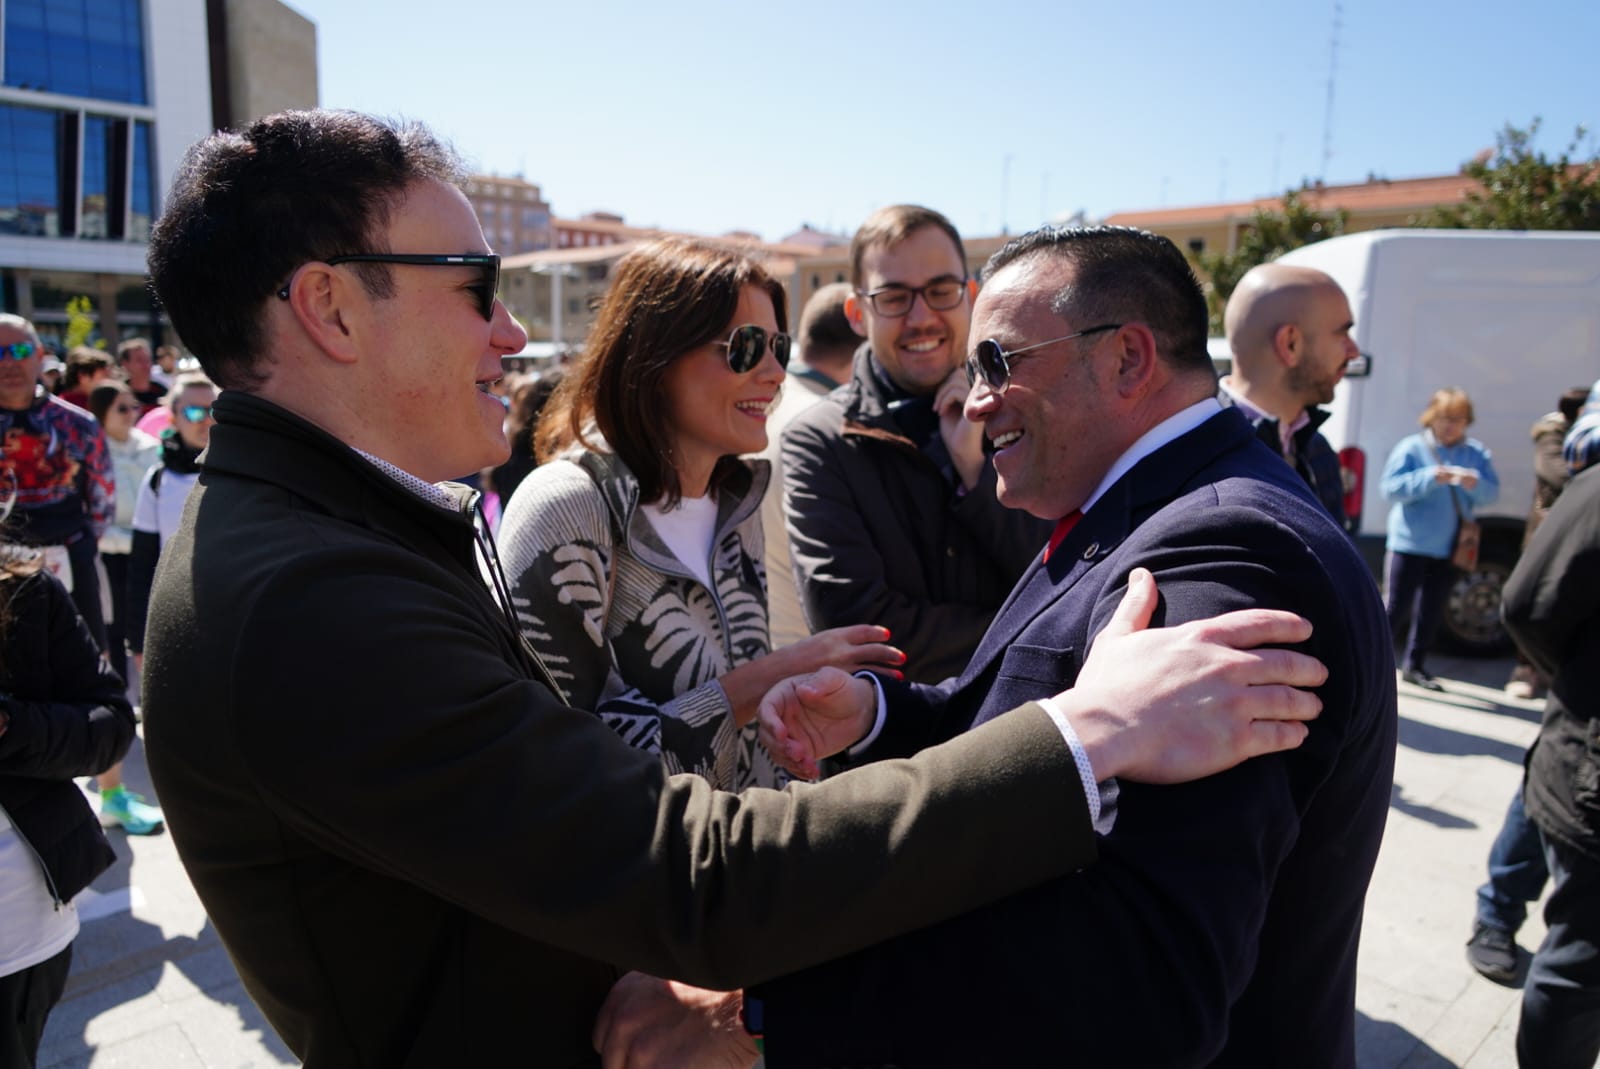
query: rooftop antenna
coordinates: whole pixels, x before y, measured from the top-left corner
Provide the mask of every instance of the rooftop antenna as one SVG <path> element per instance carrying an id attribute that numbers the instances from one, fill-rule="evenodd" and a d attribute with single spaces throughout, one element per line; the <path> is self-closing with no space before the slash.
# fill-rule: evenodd
<path id="1" fill-rule="evenodd" d="M 1319 177 L 1325 183 L 1327 179 L 1332 153 L 1332 122 L 1334 105 L 1340 30 L 1342 29 L 1342 0 L 1335 0 L 1333 22 L 1330 35 L 1330 62 L 1326 90 L 1321 173 Z"/>

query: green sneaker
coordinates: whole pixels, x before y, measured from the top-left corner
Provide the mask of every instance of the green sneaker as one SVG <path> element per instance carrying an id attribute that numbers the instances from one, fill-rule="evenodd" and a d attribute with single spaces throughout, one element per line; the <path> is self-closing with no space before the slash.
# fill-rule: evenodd
<path id="1" fill-rule="evenodd" d="M 161 809 L 146 803 L 141 795 L 129 791 L 120 786 L 111 790 L 101 792 L 100 824 L 104 827 L 120 826 L 130 835 L 150 835 L 161 831 L 165 825 Z"/>

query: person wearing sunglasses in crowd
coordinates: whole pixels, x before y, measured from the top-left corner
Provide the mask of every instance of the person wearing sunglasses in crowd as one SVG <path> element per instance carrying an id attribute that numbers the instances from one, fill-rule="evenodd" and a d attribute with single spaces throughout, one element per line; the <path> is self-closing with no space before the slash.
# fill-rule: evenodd
<path id="1" fill-rule="evenodd" d="M 215 384 L 202 372 L 184 372 L 177 377 L 166 401 L 173 421 L 161 437 L 159 463 L 148 470 L 141 483 L 135 508 L 128 594 L 129 612 L 129 646 L 134 654 L 136 667 L 142 668 L 144 628 L 155 571 L 161 551 L 180 526 L 185 503 L 200 474 L 199 456 L 208 446 L 214 419 L 211 410 L 217 394 Z"/>
<path id="2" fill-rule="evenodd" d="M 893 669 L 904 660 L 884 629 L 865 622 L 820 633 L 770 653 L 760 505 L 770 477 L 769 463 L 740 458 L 767 446 L 766 422 L 783 385 L 790 346 L 783 288 L 752 259 L 709 242 L 668 238 L 645 246 L 621 260 L 583 354 L 553 395 L 539 430 L 541 465 L 526 479 L 508 505 L 499 535 L 523 632 L 577 706 L 596 709 L 631 744 L 660 753 L 669 770 L 697 772 L 722 789 L 780 785 L 784 779 L 758 742 L 753 720 L 758 701 L 778 681 L 826 666 Z"/>
<path id="3" fill-rule="evenodd" d="M 589 1028 L 621 969 L 729 988 L 841 954 L 1092 863 L 1097 778 L 1184 780 L 1304 742 L 1324 669 L 1312 658 L 1275 646 L 1304 640 L 1310 628 L 1291 613 L 1234 613 L 1199 625 L 1145 629 L 1158 592 L 1140 582 L 1070 691 L 1031 703 L 929 754 L 849 772 L 805 790 L 718 792 L 697 775 L 668 776 L 659 757 L 630 746 L 589 710 L 574 706 L 523 637 L 475 494 L 448 480 L 507 459 L 503 406 L 484 391 L 527 337 L 494 293 L 494 257 L 464 193 L 462 164 L 422 126 L 322 110 L 281 113 L 206 138 L 185 155 L 150 239 L 151 280 L 164 308 L 221 390 L 202 477 L 165 552 L 151 599 L 143 696 L 148 763 L 181 859 L 253 1001 L 306 1066 L 597 1065 Z M 733 301 L 698 338 L 728 341 L 745 375 L 705 381 L 731 391 L 773 365 L 779 323 Z M 731 338 L 744 325 L 762 326 L 765 343 Z M 721 346 L 673 361 L 728 360 Z"/>
<path id="4" fill-rule="evenodd" d="M 14 536 L 23 543 L 41 550 L 45 565 L 67 587 L 92 636 L 105 649 L 106 637 L 96 560 L 98 539 L 113 519 L 115 510 L 113 470 L 101 427 L 86 410 L 51 395 L 38 384 L 46 352 L 31 322 L 21 317 L 0 312 L 0 494 L 15 489 Z"/>
<path id="5" fill-rule="evenodd" d="M 124 680 L 131 680 L 127 662 L 126 637 L 128 569 L 133 537 L 132 524 L 139 491 L 152 467 L 160 462 L 161 442 L 134 426 L 143 410 L 141 402 L 124 381 L 112 380 L 96 386 L 89 394 L 90 410 L 101 425 L 113 467 L 115 483 L 115 516 L 99 540 L 99 549 L 109 586 L 111 615 L 106 621 L 110 664 Z"/>
<path id="6" fill-rule="evenodd" d="M 866 342 L 857 352 L 849 384 L 798 416 L 782 433 L 783 493 L 793 564 L 807 620 L 813 630 L 869 620 L 889 628 L 908 659 L 903 672 L 917 682 L 935 682 L 960 671 L 1022 571 L 1049 533 L 1049 525 L 997 502 L 993 467 L 984 456 L 981 432 L 960 415 L 966 387 L 962 372 L 976 284 L 969 279 L 959 233 L 943 215 L 923 207 L 898 204 L 872 213 L 856 232 L 851 247 L 853 293 L 846 301 L 846 316 Z"/>
<path id="7" fill-rule="evenodd" d="M 900 757 L 993 726 L 992 714 L 1073 684 L 1083 652 L 1095 648 L 1129 584 L 1145 570 L 1155 573 L 1168 627 L 1244 606 L 1294 608 L 1314 623 L 1307 650 L 1329 665 L 1322 716 L 1305 745 L 1191 784 L 1124 784 L 1097 823 L 1102 856 L 1093 869 L 855 954 L 757 987 L 742 1000 L 746 1018 L 764 1022 L 767 1066 L 1229 1066 L 1355 1069 L 1357 949 L 1364 901 L 1390 805 L 1398 717 L 1393 662 L 1380 595 L 1354 543 L 1236 407 L 1222 407 L 1206 345 L 1207 303 L 1184 255 L 1168 238 L 1130 228 L 1043 228 L 1013 240 L 990 259 L 975 306 L 966 413 L 994 444 L 1001 502 L 1053 521 L 1055 528 L 960 676 L 934 687 L 836 677 L 829 688 L 784 687 L 764 704 L 759 720 L 772 753 L 806 761 L 870 737 L 863 759 Z M 621 1055 L 656 1048 L 663 1033 L 679 1037 L 669 998 L 724 1011 L 727 1002 L 635 979 L 621 983 L 606 1014 L 606 1065 L 648 1065 Z M 656 1064 L 707 1065 L 749 1045 L 735 1025 L 698 1054 Z M 789 732 L 785 713 L 800 714 L 804 730 Z M 838 733 L 817 730 L 833 714 Z"/>

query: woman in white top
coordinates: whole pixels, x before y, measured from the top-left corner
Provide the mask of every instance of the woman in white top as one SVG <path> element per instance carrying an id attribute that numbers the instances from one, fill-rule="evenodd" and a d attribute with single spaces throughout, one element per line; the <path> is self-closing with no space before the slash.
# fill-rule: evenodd
<path id="1" fill-rule="evenodd" d="M 126 596 L 129 558 L 132 546 L 132 524 L 136 501 L 146 475 L 159 460 L 160 441 L 134 427 L 143 407 L 126 384 L 117 379 L 95 386 L 89 394 L 89 409 L 102 426 L 113 467 L 115 486 L 115 517 L 99 540 L 99 551 L 108 579 L 103 588 L 108 594 L 111 606 L 106 622 L 109 663 L 124 680 L 128 680 L 126 641 Z"/>
<path id="2" fill-rule="evenodd" d="M 620 261 L 582 356 L 557 389 L 539 425 L 539 465 L 511 497 L 500 531 L 515 606 L 526 637 L 579 708 L 593 708 L 632 745 L 659 753 L 670 771 L 697 771 L 722 789 L 780 785 L 785 778 L 757 740 L 753 714 L 766 691 L 785 678 L 827 665 L 888 670 L 905 662 L 885 629 L 870 624 L 834 629 L 770 653 L 760 503 L 771 473 L 767 461 L 740 459 L 766 446 L 766 415 L 777 401 L 789 348 L 783 288 L 751 259 L 709 242 L 671 239 L 645 245 Z"/>

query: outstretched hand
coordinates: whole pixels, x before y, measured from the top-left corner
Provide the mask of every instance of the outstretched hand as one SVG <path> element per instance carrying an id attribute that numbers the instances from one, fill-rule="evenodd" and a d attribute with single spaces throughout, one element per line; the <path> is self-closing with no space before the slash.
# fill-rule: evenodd
<path id="1" fill-rule="evenodd" d="M 1158 599 L 1152 574 L 1141 568 L 1130 573 L 1128 590 L 1111 620 L 1096 639 L 1073 688 L 1056 698 L 1084 745 L 1098 778 L 1117 777 L 1152 783 L 1178 783 L 1214 774 L 1255 756 L 1297 747 L 1309 733 L 1305 723 L 1321 713 L 1321 699 L 1303 688 L 1320 686 L 1328 678 L 1325 666 L 1314 658 L 1288 650 L 1256 647 L 1300 643 L 1311 637 L 1311 623 L 1293 613 L 1253 608 L 1171 627 L 1146 629 Z"/>
<path id="2" fill-rule="evenodd" d="M 816 779 L 819 774 L 818 761 L 846 749 L 864 737 L 876 719 L 876 691 L 870 682 L 829 666 L 808 675 L 786 679 L 771 689 L 761 702 L 757 712 L 760 740 L 781 767 L 804 779 Z"/>

